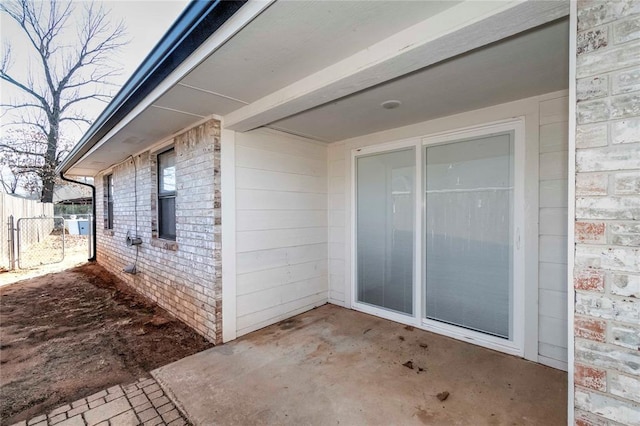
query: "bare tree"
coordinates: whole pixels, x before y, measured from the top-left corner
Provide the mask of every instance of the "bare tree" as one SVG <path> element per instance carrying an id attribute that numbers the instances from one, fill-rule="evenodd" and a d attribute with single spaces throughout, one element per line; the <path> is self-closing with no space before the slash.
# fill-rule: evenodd
<path id="1" fill-rule="evenodd" d="M 42 183 L 49 176 L 55 177 L 55 167 L 66 154 L 71 150 L 72 144 L 70 140 L 62 136 L 58 137 L 56 158 L 51 164 L 47 164 L 45 160 L 49 144 L 46 135 L 40 131 L 27 128 L 16 128 L 5 132 L 0 140 L 0 168 L 2 168 L 2 175 L 0 179 L 7 193 L 16 193 L 19 188 L 25 190 L 30 196 L 41 193 Z"/>
<path id="2" fill-rule="evenodd" d="M 75 24 L 71 18 L 77 3 L 69 1 L 3 0 L 0 4 L 0 12 L 7 14 L 20 28 L 28 41 L 28 45 L 20 48 L 27 48 L 35 59 L 26 75 L 11 73 L 13 45 L 5 44 L 0 66 L 0 78 L 19 90 L 21 97 L 1 106 L 18 114 L 11 124 L 26 129 L 26 133 L 38 132 L 42 137 L 32 137 L 25 150 L 24 138 L 17 138 L 21 143 L 11 143 L 13 138 L 5 138 L 0 144 L 0 151 L 41 159 L 30 163 L 39 167 L 38 171 L 33 171 L 41 181 L 41 201 L 51 203 L 55 178 L 55 169 L 63 157 L 64 151 L 60 145 L 61 124 L 65 122 L 88 125 L 91 119 L 82 112 L 82 105 L 90 101 L 108 102 L 110 79 L 118 74 L 118 69 L 113 66 L 110 56 L 125 43 L 123 22 L 112 24 L 109 20 L 107 11 L 91 2 L 82 4 L 84 14 L 82 23 L 77 26 L 74 42 L 69 44 L 70 37 L 65 37 Z"/>
<path id="3" fill-rule="evenodd" d="M 6 193 L 11 194 L 15 194 L 19 186 L 19 175 L 15 174 L 11 168 L 7 167 L 0 167 L 0 182 Z M 4 163 L 5 157 L 1 157 L 0 160 L 1 163 Z"/>

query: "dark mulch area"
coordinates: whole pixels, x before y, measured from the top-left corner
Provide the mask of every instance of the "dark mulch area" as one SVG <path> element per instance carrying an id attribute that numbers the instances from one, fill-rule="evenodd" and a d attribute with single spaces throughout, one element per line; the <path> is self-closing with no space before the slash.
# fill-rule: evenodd
<path id="1" fill-rule="evenodd" d="M 208 348 L 213 345 L 182 323 L 174 319 L 159 307 L 134 292 L 118 279 L 96 264 L 87 264 L 76 268 L 15 283 L 0 288 L 0 418 L 3 425 L 30 418 L 117 384 L 125 384 L 147 375 L 149 371 Z"/>

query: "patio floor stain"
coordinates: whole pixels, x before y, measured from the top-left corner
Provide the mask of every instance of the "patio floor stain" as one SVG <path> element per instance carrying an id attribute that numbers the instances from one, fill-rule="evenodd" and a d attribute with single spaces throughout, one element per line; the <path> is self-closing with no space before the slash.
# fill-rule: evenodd
<path id="1" fill-rule="evenodd" d="M 417 329 L 407 334 L 404 325 L 332 305 L 326 305 L 296 317 L 285 324 L 276 324 L 245 336 L 233 342 L 204 351 L 153 371 L 153 375 L 173 397 L 195 425 L 304 424 L 348 424 L 513 425 L 566 425 L 567 373 L 515 357 Z M 425 369 L 422 373 L 402 365 L 408 360 Z M 445 390 L 449 393 L 448 399 L 440 401 L 437 396 Z M 398 341 L 398 335 L 405 335 L 405 341 Z"/>

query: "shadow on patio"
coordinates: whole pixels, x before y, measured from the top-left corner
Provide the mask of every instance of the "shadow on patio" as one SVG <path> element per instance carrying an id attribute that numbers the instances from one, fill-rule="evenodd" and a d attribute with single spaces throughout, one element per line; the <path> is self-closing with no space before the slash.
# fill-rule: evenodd
<path id="1" fill-rule="evenodd" d="M 433 425 L 472 424 L 506 424 L 557 425 L 566 424 L 567 375 L 563 372 L 514 357 L 361 313 L 331 305 L 319 308 L 248 335 L 234 342 L 207 350 L 156 370 L 152 373 L 175 398 L 196 425 L 215 424 L 427 424 Z M 451 395 L 441 402 L 437 394 L 447 391 Z"/>

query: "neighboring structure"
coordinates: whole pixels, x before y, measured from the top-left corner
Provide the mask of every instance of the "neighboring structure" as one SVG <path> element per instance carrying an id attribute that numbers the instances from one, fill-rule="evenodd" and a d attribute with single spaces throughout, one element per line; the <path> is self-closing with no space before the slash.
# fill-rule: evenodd
<path id="1" fill-rule="evenodd" d="M 91 188 L 87 186 L 68 183 L 61 184 L 57 183 L 54 187 L 53 200 L 55 207 L 55 214 L 61 216 L 67 217 L 71 215 L 89 215 L 92 211 L 92 193 Z M 93 184 L 93 178 L 84 178 L 83 183 Z"/>
<path id="2" fill-rule="evenodd" d="M 97 261 L 217 344 L 329 302 L 454 337 L 570 372 L 570 418 L 584 424 L 612 421 L 633 424 L 640 416 L 638 287 L 640 272 L 638 241 L 640 134 L 638 70 L 640 63 L 640 10 L 635 2 L 582 2 L 570 12 L 569 2 L 192 2 L 58 170 L 68 176 L 96 177 Z"/>

